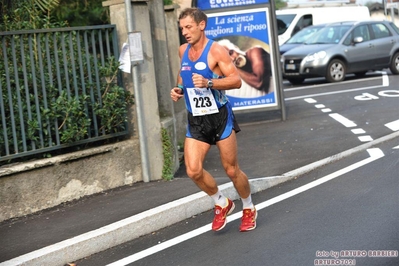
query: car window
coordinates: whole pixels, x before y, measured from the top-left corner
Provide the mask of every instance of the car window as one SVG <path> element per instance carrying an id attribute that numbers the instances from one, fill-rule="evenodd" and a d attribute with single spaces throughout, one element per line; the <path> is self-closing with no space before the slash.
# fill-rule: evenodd
<path id="1" fill-rule="evenodd" d="M 279 35 L 284 33 L 288 28 L 294 19 L 296 15 L 294 14 L 288 14 L 284 15 L 276 15 L 277 22 L 278 32 Z"/>
<path id="2" fill-rule="evenodd" d="M 399 33 L 399 28 L 393 23 L 391 22 L 389 23 L 391 27 L 395 30 L 398 35 Z"/>
<path id="3" fill-rule="evenodd" d="M 307 27 L 298 32 L 289 39 L 286 43 L 303 43 L 312 35 L 322 28 L 323 27 L 316 27 L 310 26 L 312 27 Z"/>
<path id="4" fill-rule="evenodd" d="M 316 33 L 311 36 L 306 42 L 308 44 L 331 44 L 338 43 L 348 31 L 349 30 L 351 26 L 347 25 L 334 25 L 332 26 L 327 26 L 323 28 Z"/>
<path id="5" fill-rule="evenodd" d="M 374 34 L 375 39 L 383 38 L 391 36 L 391 34 L 389 30 L 384 24 L 380 23 L 375 23 L 371 25 L 372 29 L 372 30 Z"/>
<path id="6" fill-rule="evenodd" d="M 353 38 L 360 37 L 364 38 L 363 39 L 363 41 L 368 41 L 370 40 L 370 36 L 369 29 L 367 25 L 363 25 L 356 27 L 353 31 Z"/>
<path id="7" fill-rule="evenodd" d="M 301 30 L 311 25 L 313 20 L 312 15 L 305 15 L 301 17 L 295 26 L 293 31 L 292 36 Z"/>
<path id="8" fill-rule="evenodd" d="M 344 45 L 348 46 L 352 44 L 352 41 L 354 37 L 353 36 L 353 30 L 346 38 L 343 43 Z"/>
<path id="9" fill-rule="evenodd" d="M 302 29 L 309 26 L 313 24 L 313 19 L 312 15 L 303 15 L 305 16 L 301 17 L 297 25 L 298 27 L 299 25 L 300 29 Z"/>

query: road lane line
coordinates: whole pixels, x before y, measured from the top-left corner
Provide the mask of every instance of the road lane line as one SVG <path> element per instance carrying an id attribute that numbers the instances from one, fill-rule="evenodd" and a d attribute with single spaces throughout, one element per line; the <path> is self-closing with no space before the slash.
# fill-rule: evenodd
<path id="1" fill-rule="evenodd" d="M 384 153 L 378 148 L 372 148 L 367 150 L 370 156 L 370 157 L 346 167 L 337 171 L 312 182 L 295 189 L 256 205 L 258 211 L 265 208 L 289 198 L 315 187 L 327 182 L 342 175 L 361 167 L 378 159 L 383 157 Z M 179 236 L 137 253 L 107 265 L 108 266 L 120 266 L 127 265 L 163 250 L 207 232 L 211 230 L 211 223 L 197 229 Z M 241 218 L 241 212 L 237 212 L 237 213 L 230 215 L 227 222 L 231 222 Z"/>
<path id="2" fill-rule="evenodd" d="M 355 134 L 363 134 L 367 132 L 361 128 L 356 128 L 358 129 L 352 129 L 351 131 Z"/>
<path id="3" fill-rule="evenodd" d="M 377 77 L 364 79 L 359 80 L 359 79 L 349 81 L 345 81 L 338 83 L 328 83 L 316 85 L 306 86 L 291 88 L 284 89 L 285 92 L 291 91 L 304 90 L 309 89 L 313 89 L 319 87 L 335 86 L 339 84 L 339 85 L 353 83 L 358 83 L 361 81 L 367 81 L 381 79 L 381 75 Z M 383 82 L 384 85 L 384 75 L 382 76 Z M 386 74 L 385 72 L 385 76 L 387 76 Z M 289 84 L 291 83 L 286 83 Z M 384 74 L 383 72 L 382 74 Z"/>
<path id="4" fill-rule="evenodd" d="M 276 203 L 296 195 L 300 193 L 315 187 L 349 172 L 354 170 L 383 157 L 384 153 L 378 148 L 372 148 L 367 150 L 370 156 L 370 157 L 339 170 L 321 178 L 293 190 L 285 193 L 274 198 L 264 202 L 256 205 L 257 209 L 262 209 Z"/>
<path id="5" fill-rule="evenodd" d="M 309 103 L 316 103 L 317 101 L 311 98 L 305 98 L 305 101 Z"/>
<path id="6" fill-rule="evenodd" d="M 363 136 L 359 136 L 358 139 L 362 142 L 368 142 L 373 140 L 373 138 L 371 136 L 367 135 Z"/>
<path id="7" fill-rule="evenodd" d="M 381 71 L 382 77 L 382 85 L 372 86 L 368 87 L 351 89 L 347 90 L 337 91 L 324 93 L 305 95 L 307 96 L 300 96 L 287 98 L 283 99 L 287 101 L 292 100 L 301 99 L 305 98 L 314 97 L 320 96 L 337 94 L 350 92 L 357 91 L 366 90 L 384 87 L 388 87 L 389 85 L 389 78 L 386 72 L 385 71 Z M 317 86 L 308 86 L 306 87 L 299 87 L 290 89 L 286 89 L 284 90 L 285 92 L 299 90 L 314 88 Z M 336 85 L 336 83 L 331 83 L 333 84 L 324 84 L 320 86 Z M 359 82 L 359 80 L 354 80 L 356 81 L 350 81 L 353 82 Z"/>
<path id="8" fill-rule="evenodd" d="M 383 82 L 383 86 L 389 86 L 389 80 L 388 76 L 386 72 L 384 72 L 382 78 Z"/>
<path id="9" fill-rule="evenodd" d="M 329 114 L 329 116 L 336 120 L 336 121 L 340 123 L 346 127 L 356 127 L 357 125 L 352 121 L 337 113 L 332 113 L 334 114 Z"/>
<path id="10" fill-rule="evenodd" d="M 385 124 L 386 128 L 387 127 L 393 131 L 398 131 L 399 129 L 399 120 L 398 120 Z"/>
<path id="11" fill-rule="evenodd" d="M 346 90 L 336 91 L 321 93 L 311 94 L 300 96 L 286 98 L 283 100 L 288 101 L 294 100 L 307 98 L 312 97 L 324 96 L 329 95 L 339 94 L 351 92 L 367 90 L 375 89 L 379 89 L 382 87 L 384 87 L 384 85 L 376 85 L 378 86 L 373 86 L 360 88 L 350 89 Z"/>

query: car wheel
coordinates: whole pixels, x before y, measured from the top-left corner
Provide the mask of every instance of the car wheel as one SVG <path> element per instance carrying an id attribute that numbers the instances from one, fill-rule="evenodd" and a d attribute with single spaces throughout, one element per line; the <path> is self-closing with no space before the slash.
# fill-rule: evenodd
<path id="1" fill-rule="evenodd" d="M 390 69 L 393 74 L 399 74 L 399 52 L 397 52 L 397 54 L 396 52 L 392 58 L 391 62 Z"/>
<path id="2" fill-rule="evenodd" d="M 346 68 L 345 64 L 341 60 L 335 59 L 333 59 L 329 64 L 327 70 L 326 79 L 330 82 L 339 82 L 344 80 L 345 78 L 346 72 Z"/>
<path id="3" fill-rule="evenodd" d="M 287 79 L 291 84 L 296 85 L 302 84 L 304 82 L 304 78 L 287 78 Z"/>

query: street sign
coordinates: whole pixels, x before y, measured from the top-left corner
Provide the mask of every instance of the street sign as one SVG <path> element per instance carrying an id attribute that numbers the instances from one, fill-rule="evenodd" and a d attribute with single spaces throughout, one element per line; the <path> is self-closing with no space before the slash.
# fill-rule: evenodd
<path id="1" fill-rule="evenodd" d="M 398 8 L 398 3 L 386 3 L 386 8 Z"/>

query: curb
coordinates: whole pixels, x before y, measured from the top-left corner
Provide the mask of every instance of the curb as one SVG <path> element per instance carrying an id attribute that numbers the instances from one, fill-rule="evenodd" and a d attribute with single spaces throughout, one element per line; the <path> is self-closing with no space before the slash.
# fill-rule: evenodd
<path id="1" fill-rule="evenodd" d="M 150 233 L 161 229 L 206 211 L 213 209 L 213 201 L 203 192 L 199 192 L 194 194 L 171 202 L 146 211 L 100 228 L 40 249 L 1 263 L 0 266 L 4 266 L 27 265 L 31 266 L 38 265 L 47 265 L 62 266 L 69 262 L 76 261 L 83 258 L 137 238 Z M 388 135 L 345 151 L 288 172 L 280 176 L 266 177 L 249 180 L 252 193 L 260 192 L 284 182 L 288 181 L 322 166 L 339 160 L 389 140 L 399 137 L 399 131 Z M 227 196 L 234 200 L 239 198 L 231 182 L 219 186 L 219 189 Z"/>

